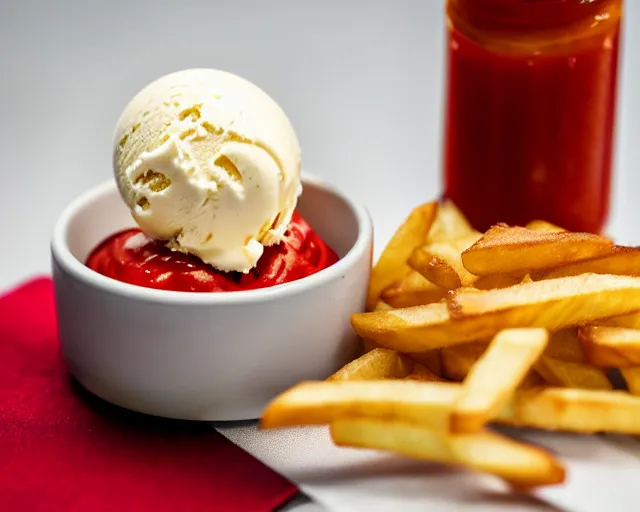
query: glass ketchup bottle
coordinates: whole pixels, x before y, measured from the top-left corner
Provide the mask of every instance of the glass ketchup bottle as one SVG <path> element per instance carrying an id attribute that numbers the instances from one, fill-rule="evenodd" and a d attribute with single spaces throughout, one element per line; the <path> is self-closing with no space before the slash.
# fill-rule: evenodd
<path id="1" fill-rule="evenodd" d="M 617 79 L 622 9 L 623 0 L 447 0 L 448 56 L 444 168 L 445 194 L 460 207 L 477 229 L 484 230 L 498 221 L 521 226 L 534 219 L 543 219 L 570 230 L 600 233 L 604 227 L 608 214 L 615 120 Z"/>

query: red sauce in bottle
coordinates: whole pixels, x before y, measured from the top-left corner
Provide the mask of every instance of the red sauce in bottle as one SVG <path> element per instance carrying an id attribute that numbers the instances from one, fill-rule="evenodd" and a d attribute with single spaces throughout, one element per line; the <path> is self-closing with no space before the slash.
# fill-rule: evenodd
<path id="1" fill-rule="evenodd" d="M 477 229 L 484 230 L 499 221 L 522 225 L 533 219 L 543 219 L 575 231 L 601 232 L 608 215 L 613 146 L 622 0 L 449 0 L 447 5 L 448 27 L 448 83 L 445 128 L 445 194 L 460 207 Z"/>
<path id="2" fill-rule="evenodd" d="M 306 277 L 332 265 L 338 261 L 338 256 L 319 236 L 299 214 L 295 211 L 286 236 L 286 240 L 277 246 L 266 247 L 256 267 L 248 273 L 221 272 L 204 263 L 198 257 L 169 250 L 160 242 L 152 240 L 137 229 L 130 229 L 111 236 L 94 249 L 87 260 L 87 266 L 97 272 L 111 278 L 134 285 L 164 290 L 198 292 L 228 292 L 264 288 L 294 281 Z"/>

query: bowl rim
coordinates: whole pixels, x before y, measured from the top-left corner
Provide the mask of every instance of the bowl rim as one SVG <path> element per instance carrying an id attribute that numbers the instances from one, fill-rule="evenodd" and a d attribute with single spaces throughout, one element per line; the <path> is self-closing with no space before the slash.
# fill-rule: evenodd
<path id="1" fill-rule="evenodd" d="M 365 251 L 369 251 L 373 235 L 373 229 L 371 217 L 366 207 L 358 202 L 334 185 L 310 173 L 303 172 L 301 180 L 303 188 L 308 185 L 324 190 L 344 201 L 353 212 L 357 225 L 358 233 L 354 243 L 345 256 L 331 266 L 303 279 L 266 288 L 225 293 L 206 293 L 160 290 L 129 284 L 110 278 L 92 270 L 74 256 L 66 243 L 69 225 L 74 218 L 91 203 L 108 194 L 117 192 L 116 181 L 110 180 L 88 190 L 72 201 L 62 212 L 56 221 L 51 240 L 51 251 L 53 260 L 72 278 L 102 292 L 144 302 L 180 305 L 214 306 L 257 303 L 279 299 L 302 293 L 338 278 L 354 265 Z"/>

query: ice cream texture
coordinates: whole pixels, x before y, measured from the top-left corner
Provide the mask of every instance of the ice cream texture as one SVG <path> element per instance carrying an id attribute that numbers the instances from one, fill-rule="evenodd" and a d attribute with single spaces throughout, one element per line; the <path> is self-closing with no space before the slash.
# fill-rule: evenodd
<path id="1" fill-rule="evenodd" d="M 276 102 L 256 85 L 234 74 L 215 69 L 194 69 L 176 72 L 160 78 L 143 88 L 125 108 L 117 124 L 114 140 L 113 160 L 115 177 L 122 197 L 142 231 L 152 238 L 166 241 L 169 248 L 194 255 L 219 270 L 246 272 L 255 267 L 265 247 L 281 242 L 287 230 L 300 193 L 301 150 L 295 131 L 286 115 Z"/>

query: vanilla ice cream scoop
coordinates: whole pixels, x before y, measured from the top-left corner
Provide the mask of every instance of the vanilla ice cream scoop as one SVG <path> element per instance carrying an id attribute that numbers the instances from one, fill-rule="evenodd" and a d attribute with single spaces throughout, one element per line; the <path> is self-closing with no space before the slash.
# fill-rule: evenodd
<path id="1" fill-rule="evenodd" d="M 249 81 L 224 71 L 209 69 L 192 69 L 167 75 L 150 84 L 137 94 L 124 110 L 117 125 L 114 143 L 114 171 L 120 192 L 140 228 L 150 237 L 166 241 L 169 248 L 195 255 L 220 270 L 247 272 L 256 265 L 266 246 L 279 243 L 286 232 L 300 192 L 301 152 L 295 132 L 285 113 L 271 97 Z"/>

